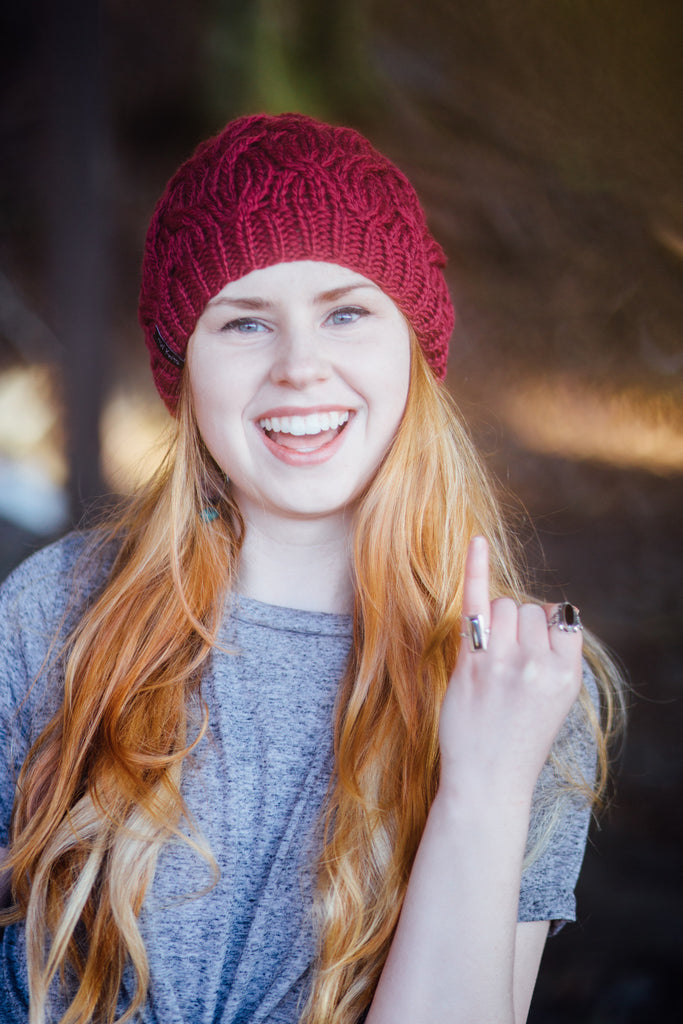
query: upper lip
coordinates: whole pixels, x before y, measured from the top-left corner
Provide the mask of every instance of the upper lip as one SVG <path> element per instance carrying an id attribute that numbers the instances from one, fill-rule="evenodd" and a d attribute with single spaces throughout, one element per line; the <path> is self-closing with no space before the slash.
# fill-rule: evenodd
<path id="1" fill-rule="evenodd" d="M 348 406 L 340 404 L 326 404 L 307 407 L 284 406 L 270 409 L 262 413 L 255 417 L 256 422 L 268 418 L 270 419 L 288 416 L 303 416 L 328 412 L 335 412 L 342 413 L 347 412 L 351 413 L 355 411 Z"/>

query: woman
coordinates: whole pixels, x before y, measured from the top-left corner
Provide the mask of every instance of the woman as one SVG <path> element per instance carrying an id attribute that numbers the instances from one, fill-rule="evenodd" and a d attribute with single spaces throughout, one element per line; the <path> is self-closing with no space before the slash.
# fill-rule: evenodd
<path id="1" fill-rule="evenodd" d="M 324 1024 L 524 1021 L 548 928 L 574 916 L 573 886 L 581 863 L 590 806 L 602 789 L 616 675 L 570 604 L 547 610 L 525 598 L 498 509 L 469 440 L 442 387 L 453 314 L 443 274 L 444 255 L 429 233 L 415 193 L 401 173 L 355 132 L 295 115 L 240 118 L 200 148 L 172 179 L 154 214 L 145 252 L 140 310 L 156 386 L 176 421 L 167 462 L 131 505 L 94 536 L 73 535 L 25 563 L 2 589 L 2 746 L 7 764 L 2 820 L 12 889 L 2 952 L 6 1001 L 0 1021 L 214 1021 Z"/>

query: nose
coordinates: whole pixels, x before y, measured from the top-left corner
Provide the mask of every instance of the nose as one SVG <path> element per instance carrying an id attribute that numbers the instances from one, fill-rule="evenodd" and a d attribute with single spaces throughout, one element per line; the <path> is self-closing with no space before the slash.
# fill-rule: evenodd
<path id="1" fill-rule="evenodd" d="M 281 333 L 278 339 L 270 375 L 273 383 L 291 386 L 299 390 L 319 381 L 326 380 L 330 375 L 331 369 L 328 357 L 324 350 L 324 344 L 311 329 L 302 327 L 293 327 Z"/>

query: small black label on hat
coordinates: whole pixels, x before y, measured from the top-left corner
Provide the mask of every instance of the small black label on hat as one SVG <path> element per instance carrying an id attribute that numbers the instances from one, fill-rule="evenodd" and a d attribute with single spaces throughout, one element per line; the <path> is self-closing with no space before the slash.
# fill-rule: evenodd
<path id="1" fill-rule="evenodd" d="M 182 368 L 186 360 L 171 349 L 164 339 L 157 325 L 155 325 L 154 334 L 154 339 L 157 346 L 162 355 L 173 365 L 178 368 Z"/>

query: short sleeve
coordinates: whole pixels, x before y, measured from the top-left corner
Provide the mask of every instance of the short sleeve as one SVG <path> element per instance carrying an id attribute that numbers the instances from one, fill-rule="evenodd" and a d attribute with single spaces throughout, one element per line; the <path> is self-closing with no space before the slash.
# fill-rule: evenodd
<path id="1" fill-rule="evenodd" d="M 564 923 L 576 919 L 575 889 L 584 856 L 592 809 L 588 796 L 563 784 L 552 764 L 548 761 L 540 775 L 534 794 L 527 852 L 533 849 L 534 843 L 541 839 L 543 851 L 523 871 L 520 892 L 518 921 L 551 921 L 550 935 L 556 933 Z M 592 786 L 596 770 L 596 743 L 584 710 L 577 701 L 563 726 L 557 739 L 557 749 L 570 760 L 573 772 Z M 598 706 L 597 687 L 589 668 L 584 664 L 584 681 L 594 705 Z"/>

